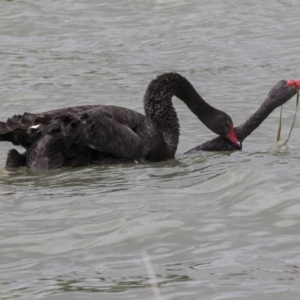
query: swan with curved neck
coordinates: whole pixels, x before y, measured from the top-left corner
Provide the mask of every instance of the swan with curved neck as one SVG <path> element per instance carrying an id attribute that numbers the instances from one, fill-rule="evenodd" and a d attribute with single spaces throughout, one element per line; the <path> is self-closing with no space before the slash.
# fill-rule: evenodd
<path id="1" fill-rule="evenodd" d="M 214 108 L 204 101 L 187 79 L 177 73 L 165 73 L 150 82 L 144 97 L 144 107 L 146 116 L 139 113 L 123 107 L 99 105 L 92 105 L 64 108 L 36 114 L 28 113 L 21 115 L 16 115 L 4 122 L 0 122 L 0 141 L 9 141 L 16 145 L 21 145 L 27 150 L 23 155 L 13 149 L 9 151 L 6 163 L 7 167 L 27 166 L 34 169 L 51 169 L 67 165 L 78 166 L 90 164 L 101 164 L 140 161 L 158 161 L 173 158 L 177 149 L 179 138 L 179 122 L 172 101 L 174 95 L 183 101 L 189 108 L 210 130 L 223 137 L 238 147 L 240 145 L 235 132 L 231 118 L 224 112 Z"/>
<path id="2" fill-rule="evenodd" d="M 255 113 L 251 116 L 243 123 L 239 126 L 235 128 L 236 135 L 241 144 L 241 147 L 237 147 L 231 143 L 228 143 L 226 139 L 219 137 L 204 143 L 185 152 L 185 154 L 195 153 L 199 151 L 225 151 L 242 150 L 242 143 L 255 129 L 259 127 L 264 120 L 273 112 L 273 110 L 282 105 L 292 98 L 296 93 L 300 86 L 300 80 L 280 80 L 270 91 L 266 99 Z"/>

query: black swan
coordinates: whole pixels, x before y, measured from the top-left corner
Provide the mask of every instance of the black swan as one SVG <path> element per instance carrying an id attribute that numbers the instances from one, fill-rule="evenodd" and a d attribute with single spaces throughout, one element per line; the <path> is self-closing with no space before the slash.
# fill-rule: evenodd
<path id="1" fill-rule="evenodd" d="M 6 168 L 26 166 L 33 169 L 51 169 L 58 168 L 63 165 L 80 166 L 91 164 L 101 164 L 140 161 L 160 161 L 174 157 L 179 141 L 179 122 L 171 100 L 174 95 L 183 101 L 196 116 L 212 131 L 225 138 L 238 147 L 240 144 L 236 136 L 231 118 L 225 113 L 212 107 L 203 100 L 187 79 L 177 73 L 165 73 L 151 81 L 147 88 L 144 98 L 144 108 L 146 116 L 126 108 L 114 106 L 96 105 L 79 106 L 59 109 L 41 113 L 25 113 L 21 115 L 15 115 L 4 122 L 0 122 L 0 141 L 9 141 L 16 145 L 23 146 L 26 150 L 24 154 L 20 154 L 14 149 L 9 151 L 6 162 Z"/>
<path id="2" fill-rule="evenodd" d="M 221 137 L 218 137 L 212 140 L 206 142 L 196 147 L 185 152 L 187 154 L 195 153 L 199 151 L 225 151 L 242 150 L 242 142 L 267 118 L 274 109 L 282 105 L 292 98 L 296 93 L 300 86 L 300 80 L 280 80 L 270 91 L 266 99 L 259 108 L 251 117 L 238 127 L 235 127 L 235 131 L 238 139 L 241 145 L 238 147 L 231 143 L 227 142 L 227 140 Z"/>

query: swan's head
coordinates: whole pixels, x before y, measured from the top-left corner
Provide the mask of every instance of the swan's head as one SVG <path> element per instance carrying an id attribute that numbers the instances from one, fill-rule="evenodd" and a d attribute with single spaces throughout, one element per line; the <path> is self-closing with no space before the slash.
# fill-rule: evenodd
<path id="1" fill-rule="evenodd" d="M 290 80 L 286 82 L 286 86 L 293 87 L 297 90 L 299 90 L 300 88 L 300 79 L 296 79 L 298 80 Z"/>
<path id="2" fill-rule="evenodd" d="M 234 128 L 233 123 L 230 117 L 227 115 L 228 118 L 230 118 L 226 120 L 227 126 L 225 124 L 225 133 L 224 137 L 235 145 L 241 148 L 241 144 L 238 139 Z"/>
<path id="3" fill-rule="evenodd" d="M 277 107 L 282 105 L 292 98 L 300 88 L 300 79 L 296 79 L 298 80 L 291 80 L 285 81 L 287 80 L 281 80 L 272 88 L 268 94 L 268 105 L 274 109 Z"/>
<path id="4" fill-rule="evenodd" d="M 232 120 L 231 119 L 227 121 L 228 126 L 229 130 L 225 136 L 226 139 L 230 141 L 234 144 L 240 148 L 241 148 L 241 144 L 238 139 L 234 128 Z"/>
<path id="5" fill-rule="evenodd" d="M 240 148 L 241 148 L 241 144 L 238 139 L 234 128 L 232 120 L 229 115 L 228 115 L 224 112 L 216 109 L 208 125 L 208 128 L 217 134 L 225 138 Z"/>

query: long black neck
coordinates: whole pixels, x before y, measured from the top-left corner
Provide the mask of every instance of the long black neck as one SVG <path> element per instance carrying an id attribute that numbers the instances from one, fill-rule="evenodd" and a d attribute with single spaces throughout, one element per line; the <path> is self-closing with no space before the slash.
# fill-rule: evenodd
<path id="1" fill-rule="evenodd" d="M 285 86 L 286 82 L 285 80 L 281 80 L 272 88 L 268 95 L 268 96 L 256 112 L 243 123 L 234 129 L 238 139 L 241 144 L 255 129 L 259 127 L 264 120 L 273 112 L 273 110 L 282 105 L 292 98 L 296 94 L 296 90 L 294 88 Z M 224 138 L 218 137 L 185 152 L 186 153 L 194 153 L 201 150 L 204 151 L 226 151 L 241 150 L 239 148 Z"/>
<path id="2" fill-rule="evenodd" d="M 268 98 L 267 98 L 256 112 L 243 123 L 240 125 L 235 129 L 239 140 L 242 143 L 245 139 L 247 137 L 257 128 L 261 125 L 261 124 L 273 111 L 277 106 L 272 103 L 272 99 Z"/>
<path id="3" fill-rule="evenodd" d="M 278 107 L 284 104 L 296 94 L 296 90 L 293 88 L 285 86 L 286 82 L 285 80 L 281 80 L 275 85 L 269 93 L 266 99 L 255 113 L 246 121 L 242 124 L 236 128 L 238 137 L 241 142 L 248 136 L 257 128 L 258 128 L 265 119 Z"/>
<path id="4" fill-rule="evenodd" d="M 159 76 L 149 84 L 144 97 L 144 104 L 145 114 L 154 121 L 163 133 L 167 144 L 170 148 L 172 152 L 176 153 L 177 146 L 179 141 L 180 127 L 177 114 L 172 103 L 172 98 L 174 95 L 183 101 L 196 116 L 203 122 L 205 122 L 211 110 L 215 110 L 211 106 L 204 101 L 187 79 L 186 79 L 177 73 L 166 73 Z"/>

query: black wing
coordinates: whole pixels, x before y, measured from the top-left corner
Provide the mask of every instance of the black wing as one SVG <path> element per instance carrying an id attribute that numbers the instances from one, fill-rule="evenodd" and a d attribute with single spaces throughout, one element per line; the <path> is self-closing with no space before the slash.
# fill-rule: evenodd
<path id="1" fill-rule="evenodd" d="M 143 115 L 126 108 L 111 106 L 104 106 L 82 106 L 60 109 L 38 114 L 25 113 L 22 115 L 16 115 L 4 122 L 0 122 L 0 140 L 5 141 L 9 141 L 16 145 L 21 145 L 27 149 L 27 154 L 28 166 L 41 169 L 58 167 L 62 165 L 65 158 L 66 153 L 72 152 L 73 157 L 76 156 L 76 150 L 80 156 L 83 152 L 83 147 L 110 154 L 116 158 L 129 159 L 137 159 L 146 157 L 153 147 L 157 147 L 157 141 L 163 142 L 163 135 L 152 121 Z"/>

